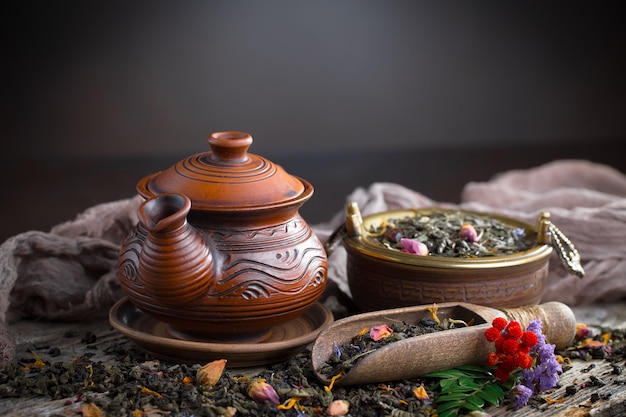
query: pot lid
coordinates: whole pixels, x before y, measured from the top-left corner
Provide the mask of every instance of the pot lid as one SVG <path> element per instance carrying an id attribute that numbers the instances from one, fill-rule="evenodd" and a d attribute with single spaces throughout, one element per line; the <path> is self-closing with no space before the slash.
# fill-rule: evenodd
<path id="1" fill-rule="evenodd" d="M 166 170 L 152 174 L 142 179 L 137 186 L 138 192 L 147 199 L 165 193 L 177 193 L 186 195 L 192 202 L 192 210 L 221 210 L 230 209 L 237 210 L 269 208 L 300 203 L 309 198 L 313 191 L 312 186 L 307 182 L 285 172 L 283 168 L 262 157 L 247 152 L 253 141 L 252 137 L 244 132 L 213 132 L 208 139 L 211 151 L 193 155 L 177 163 Z"/>

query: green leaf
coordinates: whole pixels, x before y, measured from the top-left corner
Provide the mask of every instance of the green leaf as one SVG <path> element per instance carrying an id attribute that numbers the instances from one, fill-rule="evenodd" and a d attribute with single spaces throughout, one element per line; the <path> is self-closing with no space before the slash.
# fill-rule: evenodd
<path id="1" fill-rule="evenodd" d="M 458 386 L 457 381 L 456 379 L 441 379 L 439 383 L 441 390 L 441 392 L 447 392 L 451 390 L 456 386 Z"/>
<path id="2" fill-rule="evenodd" d="M 438 408 L 437 410 L 438 416 L 441 417 L 454 417 L 458 416 L 459 409 L 457 408 L 452 408 L 454 409 L 449 409 L 445 411 L 441 412 L 440 413 Z"/>
<path id="3" fill-rule="evenodd" d="M 462 371 L 458 369 L 454 368 L 446 370 L 433 372 L 423 375 L 424 377 L 431 378 L 448 378 L 466 376 L 466 374 Z"/>
<path id="4" fill-rule="evenodd" d="M 470 394 L 463 392 L 453 392 L 455 393 L 450 393 L 442 395 L 438 397 L 437 402 L 453 401 L 457 401 L 460 400 L 465 401 L 466 397 Z"/>
<path id="5" fill-rule="evenodd" d="M 485 389 L 490 391 L 494 393 L 498 398 L 503 398 L 505 394 L 505 393 L 501 386 L 495 383 L 485 385 Z"/>
<path id="6" fill-rule="evenodd" d="M 480 398 L 489 403 L 492 405 L 497 406 L 499 403 L 499 398 L 495 397 L 489 393 L 484 391 L 480 391 L 476 394 L 481 397 Z"/>
<path id="7" fill-rule="evenodd" d="M 461 404 L 461 408 L 472 411 L 481 411 L 482 409 L 482 407 L 477 406 L 469 402 L 468 402 Z"/>
<path id="8" fill-rule="evenodd" d="M 476 409 L 481 409 L 483 408 L 485 404 L 478 394 L 479 393 L 474 393 L 474 394 L 467 396 L 466 401 L 464 405 L 470 405 L 474 407 L 476 407 Z"/>
<path id="9" fill-rule="evenodd" d="M 517 378 L 515 378 L 511 377 L 508 381 L 504 382 L 498 381 L 498 385 L 499 385 L 504 389 L 507 391 L 510 391 L 517 383 Z"/>
<path id="10" fill-rule="evenodd" d="M 495 384 L 488 384 L 483 387 L 482 391 L 478 391 L 478 395 L 483 399 L 491 404 L 495 406 L 499 405 L 500 400 L 505 397 L 502 388 Z"/>
<path id="11" fill-rule="evenodd" d="M 479 389 L 480 389 L 480 386 L 469 386 L 455 385 L 445 392 L 442 392 L 442 394 L 461 393 L 465 394 L 474 392 Z"/>
<path id="12" fill-rule="evenodd" d="M 485 378 L 493 376 L 491 372 L 488 368 L 483 367 L 468 365 L 464 365 L 446 370 L 433 372 L 423 375 L 424 377 L 433 378 L 448 378 L 468 376 L 474 378 Z"/>
<path id="13" fill-rule="evenodd" d="M 458 380 L 458 384 L 463 387 L 471 388 L 476 389 L 480 387 L 480 383 L 479 385 L 473 378 L 469 377 L 465 376 L 467 377 L 460 377 Z"/>
<path id="14" fill-rule="evenodd" d="M 476 410 L 480 411 L 488 403 L 494 405 L 498 405 L 504 394 L 503 388 L 496 384 L 493 374 L 487 368 L 469 365 L 446 370 L 435 372 L 425 375 L 427 377 L 440 378 L 438 385 L 439 391 L 439 395 L 435 401 L 437 405 L 437 412 L 440 417 L 456 417 L 462 409 L 472 411 Z"/>
<path id="15" fill-rule="evenodd" d="M 449 402 L 444 402 L 438 405 L 436 409 L 437 413 L 439 414 L 450 409 L 454 409 L 458 411 L 460 409 L 461 405 L 459 402 L 455 401 L 447 401 Z"/>
<path id="16" fill-rule="evenodd" d="M 454 368 L 463 371 L 467 371 L 480 373 L 491 374 L 491 372 L 488 368 L 480 366 L 470 365 L 461 365 Z"/>

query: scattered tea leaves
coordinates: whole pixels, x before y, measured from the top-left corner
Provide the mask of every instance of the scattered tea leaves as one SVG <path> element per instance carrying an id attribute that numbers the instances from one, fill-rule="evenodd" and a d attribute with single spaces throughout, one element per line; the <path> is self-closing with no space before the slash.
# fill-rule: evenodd
<path id="1" fill-rule="evenodd" d="M 496 404 L 502 408 L 511 407 L 511 400 L 493 385 L 480 385 L 488 378 L 483 368 L 464 367 L 410 380 L 395 381 L 383 384 L 367 384 L 326 389 L 317 379 L 311 367 L 310 350 L 306 350 L 285 361 L 259 369 L 241 371 L 227 369 L 212 388 L 195 380 L 201 364 L 189 365 L 157 360 L 140 350 L 130 341 L 108 341 L 99 348 L 109 359 L 92 360 L 92 352 L 69 360 L 51 361 L 47 346 L 38 352 L 44 366 L 24 369 L 25 365 L 37 362 L 32 352 L 28 352 L 0 371 L 0 397 L 5 401 L 22 400 L 36 397 L 49 400 L 60 399 L 65 405 L 58 415 L 77 415 L 136 416 L 242 416 L 257 417 L 325 415 L 331 402 L 338 400 L 349 402 L 348 415 L 370 417 L 385 415 L 423 417 L 454 416 L 482 403 L 485 407 Z M 622 371 L 626 357 L 626 330 L 604 329 L 596 335 L 588 331 L 568 347 L 558 352 L 564 359 L 563 366 L 566 373 L 569 369 L 568 362 L 575 361 L 602 360 L 614 365 L 605 375 L 594 375 L 595 369 L 590 366 L 587 372 L 580 372 L 560 396 L 535 397 L 529 406 L 538 408 L 553 407 L 552 402 L 582 395 L 602 401 L 607 394 L 595 392 L 611 385 L 623 387 L 625 382 Z M 280 409 L 271 402 L 257 402 L 248 395 L 250 384 L 262 378 L 274 388 L 280 399 Z M 396 328 L 390 338 L 403 332 Z M 441 324 L 446 327 L 447 319 L 441 318 Z M 437 326 L 429 316 L 430 326 Z"/>

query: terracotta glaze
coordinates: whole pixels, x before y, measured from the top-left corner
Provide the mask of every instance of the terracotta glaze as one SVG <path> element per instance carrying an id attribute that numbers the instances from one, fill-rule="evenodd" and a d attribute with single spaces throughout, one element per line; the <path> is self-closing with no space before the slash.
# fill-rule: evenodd
<path id="1" fill-rule="evenodd" d="M 210 151 L 188 157 L 166 170 L 152 174 L 139 181 L 136 189 L 146 199 L 139 208 L 139 223 L 126 239 L 120 253 L 118 271 L 121 284 L 130 301 L 146 314 L 169 325 L 173 336 L 184 339 L 260 341 L 268 337 L 269 328 L 299 317 L 315 304 L 324 291 L 327 272 L 327 259 L 323 246 L 297 210 L 312 196 L 313 188 L 307 181 L 288 174 L 283 169 L 264 158 L 247 152 L 253 140 L 249 134 L 241 132 L 216 132 L 209 137 Z"/>

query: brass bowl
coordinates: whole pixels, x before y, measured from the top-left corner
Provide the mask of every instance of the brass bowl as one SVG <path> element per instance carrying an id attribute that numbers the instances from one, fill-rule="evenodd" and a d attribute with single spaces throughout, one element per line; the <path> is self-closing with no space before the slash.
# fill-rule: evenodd
<path id="1" fill-rule="evenodd" d="M 496 255 L 487 257 L 461 258 L 432 255 L 419 256 L 392 249 L 383 245 L 369 233 L 371 225 L 378 226 L 388 219 L 431 214 L 435 211 L 454 211 L 463 213 L 463 210 L 451 210 L 440 208 L 429 208 L 383 212 L 363 218 L 356 204 L 352 202 L 349 206 L 343 241 L 347 254 L 347 271 L 348 283 L 354 303 L 360 310 L 369 311 L 417 305 L 450 302 L 464 302 L 497 308 L 530 305 L 540 303 L 547 279 L 549 259 L 554 249 L 551 243 L 552 230 L 548 212 L 539 215 L 536 227 L 510 218 L 486 213 L 464 211 L 495 219 L 515 228 L 523 228 L 526 235 L 536 240 L 536 245 L 529 249 L 506 255 Z"/>

